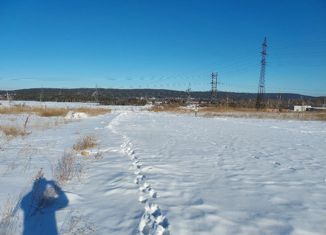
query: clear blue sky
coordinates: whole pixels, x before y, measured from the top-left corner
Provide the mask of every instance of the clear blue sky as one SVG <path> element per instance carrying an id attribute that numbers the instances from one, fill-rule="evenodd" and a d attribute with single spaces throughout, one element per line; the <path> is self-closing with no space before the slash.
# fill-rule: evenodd
<path id="1" fill-rule="evenodd" d="M 315 95 L 326 95 L 326 0 L 223 0 L 219 1 L 197 0 L 58 0 L 0 0 L 0 89 L 14 89 L 34 87 L 93 87 L 97 86 L 105 88 L 162 88 L 184 90 L 191 84 L 192 90 L 210 90 L 210 73 L 216 70 L 219 74 L 219 90 L 256 92 L 259 78 L 261 42 L 266 35 L 269 44 L 266 73 L 266 92 L 288 92 Z"/>

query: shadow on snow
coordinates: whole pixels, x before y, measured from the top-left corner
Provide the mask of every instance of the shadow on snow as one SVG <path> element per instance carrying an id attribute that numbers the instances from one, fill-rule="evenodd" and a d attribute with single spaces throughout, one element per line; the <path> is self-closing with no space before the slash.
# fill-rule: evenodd
<path id="1" fill-rule="evenodd" d="M 24 229 L 22 235 L 58 235 L 58 231 L 56 222 L 55 213 L 58 210 L 65 208 L 68 204 L 68 198 L 62 190 L 56 183 L 55 181 L 49 181 L 42 177 L 34 181 L 32 190 L 23 197 L 20 205 L 22 210 L 24 211 Z"/>

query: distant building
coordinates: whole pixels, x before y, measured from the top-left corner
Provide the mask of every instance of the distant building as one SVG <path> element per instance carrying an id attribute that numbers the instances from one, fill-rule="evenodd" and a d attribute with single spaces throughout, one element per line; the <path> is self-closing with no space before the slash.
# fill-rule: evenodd
<path id="1" fill-rule="evenodd" d="M 312 107 L 310 106 L 309 106 L 298 105 L 294 106 L 294 111 L 297 112 L 302 112 L 306 111 Z"/>

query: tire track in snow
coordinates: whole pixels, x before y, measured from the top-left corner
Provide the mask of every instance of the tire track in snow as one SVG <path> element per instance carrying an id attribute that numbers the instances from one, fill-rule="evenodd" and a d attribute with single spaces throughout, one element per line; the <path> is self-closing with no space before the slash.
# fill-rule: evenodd
<path id="1" fill-rule="evenodd" d="M 168 229 L 169 225 L 168 219 L 163 215 L 159 206 L 154 202 L 157 197 L 157 193 L 150 184 L 146 182 L 146 175 L 142 171 L 142 164 L 140 159 L 136 155 L 135 150 L 131 141 L 128 136 L 120 133 L 116 128 L 120 124 L 121 120 L 129 114 L 125 112 L 118 115 L 107 127 L 114 133 L 120 135 L 123 139 L 123 143 L 121 147 L 122 152 L 128 156 L 130 160 L 134 171 L 135 177 L 134 183 L 138 185 L 139 192 L 139 196 L 138 201 L 144 205 L 144 212 L 142 216 L 139 224 L 138 229 L 140 235 L 171 235 Z"/>

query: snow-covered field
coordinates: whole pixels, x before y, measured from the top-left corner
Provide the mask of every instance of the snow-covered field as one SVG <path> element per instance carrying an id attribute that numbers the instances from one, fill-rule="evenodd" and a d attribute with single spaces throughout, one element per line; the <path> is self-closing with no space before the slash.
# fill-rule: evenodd
<path id="1" fill-rule="evenodd" d="M 326 122 L 290 121 L 259 119 L 221 118 L 208 118 L 162 113 L 155 113 L 132 107 L 126 108 L 120 107 L 105 115 L 70 121 L 46 128 L 36 129 L 28 136 L 9 139 L 1 135 L 0 146 L 0 207 L 2 211 L 0 226 L 0 235 L 9 224 L 11 234 L 31 235 L 43 230 L 43 234 L 165 234 L 180 235 L 203 234 L 326 234 Z M 41 168 L 47 180 L 52 180 L 54 167 L 65 152 L 70 151 L 78 139 L 89 134 L 98 140 L 98 146 L 92 149 L 89 156 L 77 155 L 81 174 L 61 186 L 63 193 L 67 198 L 68 204 L 50 213 L 55 214 L 54 226 L 49 221 L 49 212 L 47 204 L 30 216 L 38 216 L 34 225 L 37 229 L 29 228 L 24 206 L 19 201 L 29 195 L 33 185 L 33 179 Z M 49 118 L 31 116 L 31 123 L 49 122 Z M 0 114 L 0 124 L 8 123 L 14 117 Z M 4 215 L 10 205 L 14 205 L 11 221 Z M 94 157 L 97 152 L 100 157 Z"/>

